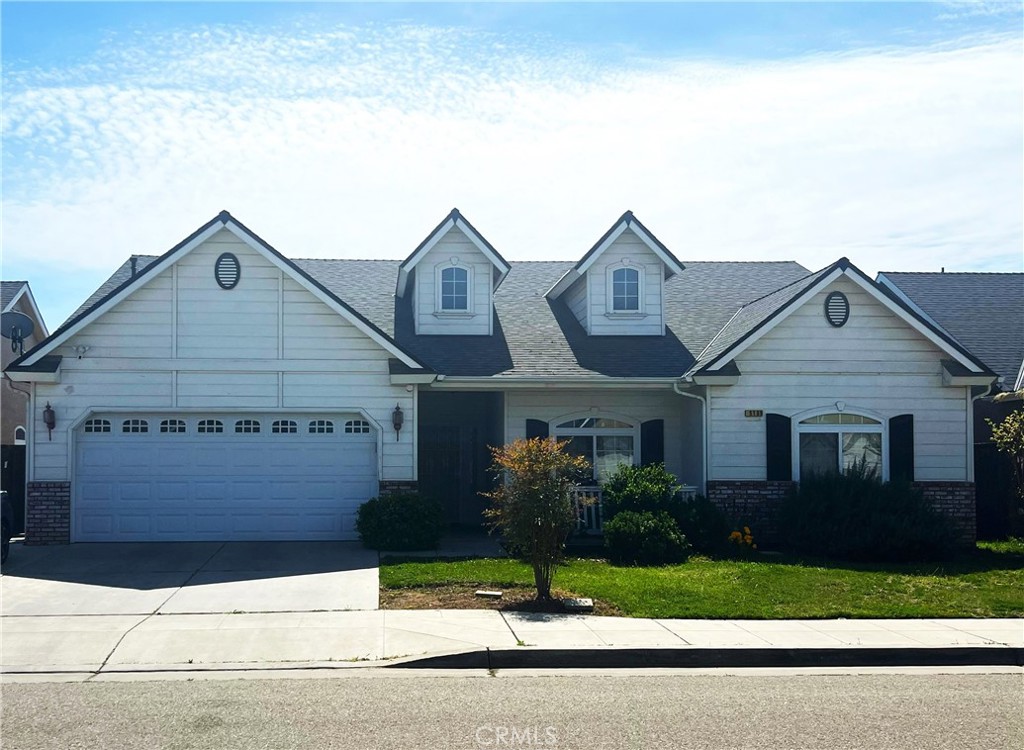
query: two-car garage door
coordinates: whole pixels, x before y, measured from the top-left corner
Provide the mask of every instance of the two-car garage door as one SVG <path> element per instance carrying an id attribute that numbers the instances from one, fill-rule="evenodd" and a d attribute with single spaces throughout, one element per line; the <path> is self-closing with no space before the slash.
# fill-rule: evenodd
<path id="1" fill-rule="evenodd" d="M 73 538 L 79 541 L 306 540 L 355 539 L 354 516 L 359 505 L 378 493 L 377 438 L 372 426 L 358 415 L 272 414 L 96 414 L 76 429 L 75 491 L 73 501 Z"/>

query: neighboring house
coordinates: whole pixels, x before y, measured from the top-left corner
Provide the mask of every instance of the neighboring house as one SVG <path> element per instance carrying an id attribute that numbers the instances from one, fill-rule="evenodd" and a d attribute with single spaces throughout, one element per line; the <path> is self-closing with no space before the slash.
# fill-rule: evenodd
<path id="1" fill-rule="evenodd" d="M 999 538 L 1011 531 L 1009 514 L 1016 500 L 1009 457 L 999 453 L 991 440 L 991 430 L 987 420 L 1002 421 L 1012 410 L 1021 408 L 1020 394 L 1024 388 L 1024 273 L 919 273 L 883 272 L 878 275 L 877 281 L 972 352 L 998 375 L 998 381 L 975 402 L 973 427 L 977 476 L 978 534 L 984 538 Z M 986 390 L 978 387 L 975 393 Z"/>
<path id="2" fill-rule="evenodd" d="M 973 539 L 974 498 L 969 419 L 972 388 L 991 383 L 995 375 L 950 336 L 842 259 L 815 274 L 792 262 L 681 262 L 628 211 L 578 261 L 509 263 L 458 211 L 452 211 L 404 261 L 289 260 L 224 211 L 161 257 L 133 256 L 56 332 L 8 369 L 12 378 L 33 384 L 28 542 L 355 538 L 354 510 L 373 494 L 417 488 L 442 498 L 452 522 L 479 523 L 491 446 L 533 435 L 564 438 L 594 465 L 595 483 L 623 462 L 659 463 L 730 511 L 768 527 L 771 509 L 795 479 L 809 471 L 841 468 L 855 458 L 871 461 L 885 477 L 908 476 Z M 51 433 L 42 420 L 47 403 L 56 417 Z"/>
<path id="3" fill-rule="evenodd" d="M 24 529 L 25 509 L 25 484 L 27 424 L 29 399 L 28 386 L 24 384 L 15 384 L 5 376 L 0 392 L 0 488 L 8 492 L 14 513 L 14 532 L 19 533 Z M 16 312 L 26 315 L 32 322 L 34 331 L 24 338 L 22 346 L 26 352 L 49 335 L 43 318 L 37 306 L 27 281 L 0 281 L 0 313 Z M 1 338 L 0 343 L 0 368 L 5 368 L 20 355 L 12 347 L 10 338 Z"/>

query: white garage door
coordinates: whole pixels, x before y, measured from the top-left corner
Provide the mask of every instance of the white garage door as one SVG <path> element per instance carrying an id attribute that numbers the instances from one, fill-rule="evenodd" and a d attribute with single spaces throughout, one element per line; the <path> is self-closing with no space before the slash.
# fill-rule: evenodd
<path id="1" fill-rule="evenodd" d="M 357 415 L 212 414 L 208 415 L 99 415 L 89 419 L 76 430 L 76 488 L 73 499 L 73 533 L 75 541 L 304 540 L 357 539 L 354 522 L 358 505 L 377 494 L 376 436 L 371 426 Z"/>

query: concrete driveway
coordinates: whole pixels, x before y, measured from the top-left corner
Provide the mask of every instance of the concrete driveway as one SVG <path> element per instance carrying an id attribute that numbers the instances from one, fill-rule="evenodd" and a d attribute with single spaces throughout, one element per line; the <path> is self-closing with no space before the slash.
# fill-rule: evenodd
<path id="1" fill-rule="evenodd" d="M 29 616 L 206 614 L 252 612 L 300 612 L 377 609 L 378 603 L 378 555 L 353 542 L 266 542 L 200 543 L 80 544 L 50 547 L 13 547 L 0 580 L 1 612 L 4 617 Z"/>

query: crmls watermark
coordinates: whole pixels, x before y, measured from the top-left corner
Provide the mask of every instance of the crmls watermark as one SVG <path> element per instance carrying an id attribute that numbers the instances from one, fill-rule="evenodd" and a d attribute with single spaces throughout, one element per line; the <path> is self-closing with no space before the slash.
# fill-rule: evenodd
<path id="1" fill-rule="evenodd" d="M 556 728 L 551 726 L 541 727 L 534 726 L 520 727 L 513 727 L 484 725 L 477 728 L 474 736 L 478 747 L 492 747 L 496 748 L 519 747 L 554 747 L 558 745 L 558 738 Z"/>

